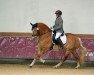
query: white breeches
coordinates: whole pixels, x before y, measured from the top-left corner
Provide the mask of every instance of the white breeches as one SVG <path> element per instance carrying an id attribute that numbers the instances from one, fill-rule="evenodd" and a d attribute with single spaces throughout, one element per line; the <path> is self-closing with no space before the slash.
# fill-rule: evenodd
<path id="1" fill-rule="evenodd" d="M 62 33 L 58 32 L 57 32 L 55 37 L 56 41 L 58 37 L 59 38 Z"/>
<path id="2" fill-rule="evenodd" d="M 59 38 L 60 37 L 60 38 L 64 45 L 66 43 L 67 39 L 65 34 L 62 36 L 59 36 L 63 33 L 57 32 L 55 37 L 56 41 L 58 37 Z"/>
<path id="3" fill-rule="evenodd" d="M 60 37 L 60 38 L 64 45 L 66 43 L 67 39 L 66 35 L 64 33 L 64 35 Z"/>

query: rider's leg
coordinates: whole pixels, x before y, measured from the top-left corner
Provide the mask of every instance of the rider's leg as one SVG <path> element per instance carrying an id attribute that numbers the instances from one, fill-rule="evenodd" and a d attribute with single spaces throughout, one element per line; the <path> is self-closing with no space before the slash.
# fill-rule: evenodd
<path id="1" fill-rule="evenodd" d="M 60 47 L 64 48 L 63 47 L 63 45 L 64 45 L 61 39 L 60 40 L 60 36 L 57 40 L 58 44 L 59 42 Z"/>
<path id="2" fill-rule="evenodd" d="M 61 37 L 62 33 L 58 32 L 56 34 L 55 40 L 56 39 L 59 45 L 63 48 L 63 43 L 61 39 Z"/>
<path id="3" fill-rule="evenodd" d="M 65 34 L 62 36 L 60 36 L 60 38 L 63 44 L 65 44 L 67 40 L 67 38 Z"/>
<path id="4" fill-rule="evenodd" d="M 60 41 L 62 49 L 63 48 L 65 43 L 66 43 L 67 39 L 65 34 L 62 36 L 60 36 Z"/>
<path id="5" fill-rule="evenodd" d="M 60 35 L 63 33 L 57 32 L 55 38 L 56 42 L 57 40 L 57 44 L 58 44 L 60 40 Z"/>
<path id="6" fill-rule="evenodd" d="M 58 32 L 57 32 L 55 37 L 56 41 L 60 36 L 62 33 Z"/>
<path id="7" fill-rule="evenodd" d="M 50 50 L 52 50 L 55 43 L 57 46 L 59 41 L 58 39 L 62 33 L 58 32 L 56 34 L 55 32 L 52 36 L 52 40 L 53 42 L 51 48 L 50 46 Z"/>
<path id="8" fill-rule="evenodd" d="M 55 38 L 56 36 L 56 34 L 53 34 L 52 38 L 53 42 L 54 45 L 54 43 L 57 44 L 57 42 Z"/>
<path id="9" fill-rule="evenodd" d="M 52 37 L 52 44 L 50 48 L 50 50 L 52 50 L 54 45 L 55 42 L 56 44 L 56 42 L 55 38 L 56 34 L 53 34 Z"/>
<path id="10" fill-rule="evenodd" d="M 52 44 L 50 48 L 50 50 L 52 50 L 55 43 L 57 45 L 58 44 L 57 39 L 59 37 L 56 32 L 54 33 L 53 31 L 52 40 Z"/>

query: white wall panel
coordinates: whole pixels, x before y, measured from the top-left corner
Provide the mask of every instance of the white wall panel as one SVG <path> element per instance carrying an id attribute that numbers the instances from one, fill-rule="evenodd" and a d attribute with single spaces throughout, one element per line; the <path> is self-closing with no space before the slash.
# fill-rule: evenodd
<path id="1" fill-rule="evenodd" d="M 34 23 L 38 22 L 42 22 L 46 24 L 50 27 L 50 26 L 54 25 L 55 16 L 54 12 L 58 9 L 62 10 L 63 14 L 62 17 L 64 21 L 64 28 L 65 32 L 68 32 L 80 34 L 94 34 L 94 0 L 0 0 L 0 32 L 30 32 L 31 28 L 30 24 L 28 23 L 32 22 Z"/>

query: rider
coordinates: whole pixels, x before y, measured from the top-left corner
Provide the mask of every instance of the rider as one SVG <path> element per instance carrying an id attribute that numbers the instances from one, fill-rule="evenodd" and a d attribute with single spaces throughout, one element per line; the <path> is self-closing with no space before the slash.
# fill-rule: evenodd
<path id="1" fill-rule="evenodd" d="M 63 26 L 63 21 L 62 16 L 61 18 L 62 12 L 59 10 L 58 9 L 55 13 L 56 15 L 55 25 L 52 27 L 50 28 L 53 29 L 53 36 L 52 37 L 53 43 L 58 44 L 60 42 L 60 38 L 62 41 L 62 46 L 63 48 L 63 43 L 65 43 L 65 41 L 66 37 L 64 33 Z M 61 38 L 60 36 L 65 36 L 63 37 Z"/>

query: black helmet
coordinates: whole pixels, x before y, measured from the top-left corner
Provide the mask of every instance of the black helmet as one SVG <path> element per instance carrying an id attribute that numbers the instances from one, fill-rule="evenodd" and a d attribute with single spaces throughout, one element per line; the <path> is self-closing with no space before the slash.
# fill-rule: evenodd
<path id="1" fill-rule="evenodd" d="M 62 15 L 62 12 L 59 10 L 58 9 L 55 13 L 55 14 Z"/>

